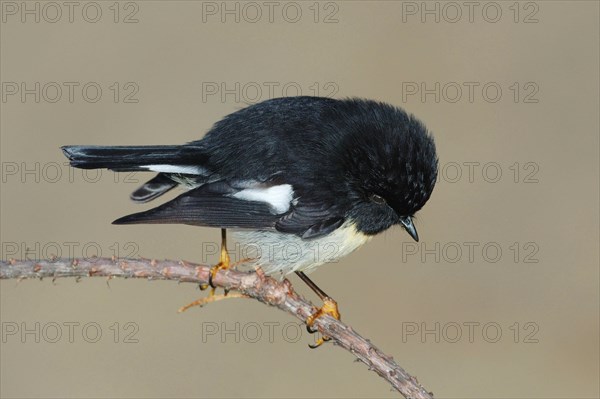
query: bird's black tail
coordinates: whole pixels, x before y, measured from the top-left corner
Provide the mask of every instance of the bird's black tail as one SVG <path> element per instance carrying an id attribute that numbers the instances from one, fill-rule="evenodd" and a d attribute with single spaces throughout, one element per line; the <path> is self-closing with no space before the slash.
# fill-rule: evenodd
<path id="1" fill-rule="evenodd" d="M 172 166 L 174 171 L 179 167 L 190 167 L 202 165 L 205 158 L 200 147 L 191 145 L 167 146 L 79 146 L 64 146 L 60 148 L 69 160 L 71 166 L 84 169 L 98 169 L 103 168 L 123 172 L 128 171 L 149 170 L 148 165 L 162 165 L 169 169 L 164 165 Z"/>
<path id="2" fill-rule="evenodd" d="M 207 171 L 204 167 L 207 157 L 200 146 L 194 145 L 182 145 L 180 146 L 64 146 L 60 148 L 70 161 L 71 166 L 84 169 L 97 169 L 106 168 L 117 172 L 150 171 L 159 172 L 156 176 L 144 184 L 131 194 L 131 199 L 137 202 L 147 202 L 160 196 L 178 185 L 178 179 L 171 179 L 171 175 L 192 175 L 200 183 Z"/>

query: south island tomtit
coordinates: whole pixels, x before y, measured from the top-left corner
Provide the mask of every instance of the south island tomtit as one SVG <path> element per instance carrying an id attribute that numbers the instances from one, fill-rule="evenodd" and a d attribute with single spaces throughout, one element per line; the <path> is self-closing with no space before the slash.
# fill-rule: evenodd
<path id="1" fill-rule="evenodd" d="M 429 199 L 436 183 L 438 164 L 434 140 L 420 121 L 400 108 L 381 102 L 359 99 L 337 99 L 302 96 L 267 100 L 232 113 L 216 123 L 202 139 L 181 145 L 127 146 L 63 146 L 62 150 L 73 167 L 88 169 L 106 168 L 115 171 L 150 171 L 158 174 L 131 194 L 131 199 L 137 202 L 151 201 L 179 185 L 188 191 L 155 208 L 116 219 L 113 224 L 173 223 L 222 228 L 221 261 L 214 270 L 230 267 L 225 244 L 225 229 L 231 230 L 240 243 L 254 248 L 257 255 L 253 262 L 268 274 L 296 272 L 329 305 L 336 304 L 304 274 L 322 264 L 339 258 L 353 251 L 373 236 L 395 225 L 401 225 L 413 239 L 419 240 L 412 218 Z M 339 313 L 324 305 L 321 311 L 339 317 Z"/>

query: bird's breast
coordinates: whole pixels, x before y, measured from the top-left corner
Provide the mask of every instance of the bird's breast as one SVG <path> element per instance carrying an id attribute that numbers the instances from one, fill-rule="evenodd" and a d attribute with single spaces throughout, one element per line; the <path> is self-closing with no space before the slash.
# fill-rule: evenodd
<path id="1" fill-rule="evenodd" d="M 238 230 L 233 232 L 233 236 L 239 245 L 239 258 L 252 258 L 251 265 L 260 266 L 268 274 L 280 273 L 284 275 L 297 271 L 310 272 L 320 265 L 327 263 L 336 263 L 341 258 L 354 251 L 368 241 L 371 237 L 359 232 L 353 223 L 347 222 L 328 235 L 314 239 L 305 240 L 296 235 L 283 233 L 275 231 L 258 231 Z"/>

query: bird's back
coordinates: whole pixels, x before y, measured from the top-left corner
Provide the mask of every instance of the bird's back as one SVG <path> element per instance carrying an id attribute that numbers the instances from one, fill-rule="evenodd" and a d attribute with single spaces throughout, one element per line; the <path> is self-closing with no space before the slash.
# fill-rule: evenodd
<path id="1" fill-rule="evenodd" d="M 332 146 L 335 142 L 335 133 L 324 129 L 324 119 L 329 119 L 341 101 L 323 97 L 295 97 L 269 100 L 243 109 L 229 115 L 215 124 L 203 139 L 190 143 L 209 149 L 209 167 L 223 176 L 245 178 L 267 177 L 276 174 L 302 174 L 316 162 L 325 166 L 327 155 L 331 155 Z M 240 170 L 239 165 L 245 165 L 244 169 Z"/>

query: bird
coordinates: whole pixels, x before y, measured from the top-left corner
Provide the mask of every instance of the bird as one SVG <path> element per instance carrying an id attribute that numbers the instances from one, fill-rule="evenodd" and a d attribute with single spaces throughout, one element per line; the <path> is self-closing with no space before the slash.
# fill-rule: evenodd
<path id="1" fill-rule="evenodd" d="M 227 249 L 227 230 L 244 246 L 252 249 L 251 261 L 266 274 L 285 276 L 294 272 L 319 296 L 324 305 L 305 321 L 310 332 L 315 319 L 325 314 L 341 319 L 337 303 L 306 275 L 321 265 L 334 262 L 354 251 L 376 235 L 394 226 L 400 226 L 416 241 L 420 240 L 412 218 L 430 198 L 437 179 L 438 160 L 434 138 L 421 121 L 401 108 L 384 102 L 359 98 L 339 99 L 309 96 L 298 96 L 269 99 L 237 110 L 215 123 L 203 138 L 180 145 L 108 146 L 71 145 L 60 147 L 73 167 L 87 169 L 105 168 L 116 172 L 147 171 L 157 174 L 131 194 L 131 200 L 140 203 L 150 202 L 178 186 L 186 190 L 175 198 L 154 208 L 119 218 L 112 224 L 183 224 L 221 229 L 221 259 L 211 270 L 210 286 L 217 271 L 228 268 L 232 265 Z M 329 339 L 324 336 L 315 347 Z"/>

